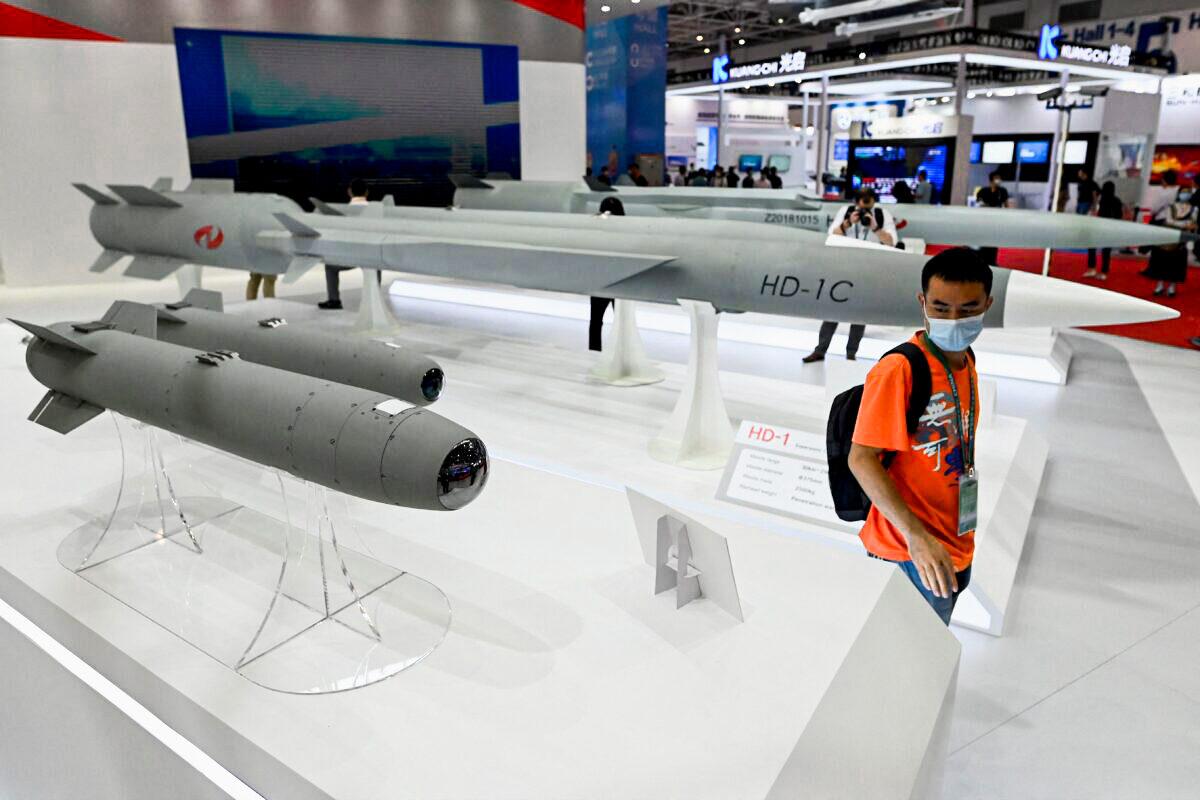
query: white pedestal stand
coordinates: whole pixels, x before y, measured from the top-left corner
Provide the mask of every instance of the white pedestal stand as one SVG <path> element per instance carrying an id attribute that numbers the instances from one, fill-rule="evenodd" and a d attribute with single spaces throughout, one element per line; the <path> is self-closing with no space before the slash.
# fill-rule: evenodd
<path id="1" fill-rule="evenodd" d="M 670 418 L 658 436 L 649 443 L 649 454 L 657 460 L 693 469 L 717 469 L 723 467 L 733 446 L 734 432 L 725 406 L 718 375 L 717 329 L 719 319 L 716 311 L 709 303 L 680 299 L 680 304 L 688 311 L 691 322 L 691 336 L 688 366 L 683 389 Z"/>
<path id="2" fill-rule="evenodd" d="M 399 327 L 399 323 L 392 313 L 385 298 L 385 292 L 378 278 L 379 270 L 363 268 L 362 294 L 359 311 L 354 330 L 360 332 L 384 332 L 391 331 Z"/>
<path id="3" fill-rule="evenodd" d="M 181 299 L 192 289 L 202 288 L 202 266 L 193 264 L 188 264 L 175 271 L 175 276 L 177 281 L 179 292 L 179 296 Z"/>
<path id="4" fill-rule="evenodd" d="M 605 351 L 599 362 L 589 373 L 593 380 L 611 385 L 629 387 L 661 382 L 665 377 L 665 373 L 650 362 L 645 353 L 636 323 L 636 308 L 633 301 L 617 300 L 614 304 L 614 320 L 609 334 L 605 340 Z"/>

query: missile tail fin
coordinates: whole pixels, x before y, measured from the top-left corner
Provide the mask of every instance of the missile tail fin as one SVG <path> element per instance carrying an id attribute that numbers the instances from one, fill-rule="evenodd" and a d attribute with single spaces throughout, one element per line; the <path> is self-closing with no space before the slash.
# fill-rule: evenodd
<path id="1" fill-rule="evenodd" d="M 150 187 L 153 191 L 160 192 L 168 192 L 173 190 L 173 178 L 165 176 L 157 179 Z"/>
<path id="2" fill-rule="evenodd" d="M 396 206 L 394 195 L 388 194 L 390 195 L 385 195 L 381 202 L 381 205 L 386 208 Z"/>
<path id="3" fill-rule="evenodd" d="M 234 184 L 233 179 L 203 178 L 194 178 L 184 190 L 185 193 L 198 194 L 234 194 Z"/>
<path id="4" fill-rule="evenodd" d="M 594 192 L 602 192 L 609 193 L 617 191 L 610 185 L 603 183 L 594 176 L 584 176 L 583 180 L 584 180 L 590 190 Z"/>
<path id="5" fill-rule="evenodd" d="M 109 249 L 105 249 L 101 253 L 95 260 L 89 268 L 89 272 L 98 273 L 106 271 L 128 254 L 121 251 Z"/>
<path id="6" fill-rule="evenodd" d="M 193 288 L 187 292 L 179 307 L 190 307 L 217 312 L 223 312 L 223 298 L 220 292 L 198 288 Z"/>
<path id="7" fill-rule="evenodd" d="M 119 205 L 117 200 L 86 184 L 82 183 L 72 183 L 74 187 L 98 205 Z"/>
<path id="8" fill-rule="evenodd" d="M 156 338 L 157 334 L 158 309 L 150 305 L 128 301 L 115 301 L 102 318 L 101 322 L 107 324 L 111 329 L 152 339 Z"/>
<path id="9" fill-rule="evenodd" d="M 345 216 L 342 212 L 329 204 L 316 198 L 309 197 L 310 201 L 318 213 L 328 216 Z"/>
<path id="10" fill-rule="evenodd" d="M 146 187 L 134 185 L 108 185 L 109 190 L 130 205 L 135 206 L 169 208 L 180 208 L 181 204 L 153 189 Z"/>
<path id="11" fill-rule="evenodd" d="M 290 261 L 282 282 L 288 284 L 294 283 L 311 269 L 323 265 L 323 261 L 320 257 L 306 256 L 295 256 Z"/>
<path id="12" fill-rule="evenodd" d="M 51 389 L 39 402 L 28 417 L 29 420 L 62 434 L 67 434 L 103 412 L 103 408 Z"/>
<path id="13" fill-rule="evenodd" d="M 88 355 L 95 355 L 94 351 L 77 341 L 46 327 L 23 321 L 9 318 L 12 323 L 20 327 L 39 339 L 51 344 L 76 351 Z"/>
<path id="14" fill-rule="evenodd" d="M 180 259 L 158 256 L 135 255 L 132 261 L 123 274 L 130 277 L 154 280 L 160 280 L 170 275 L 188 263 Z"/>
<path id="15" fill-rule="evenodd" d="M 285 228 L 295 236 L 310 238 L 318 238 L 320 235 L 319 231 L 303 223 L 287 213 L 280 212 L 273 215 Z"/>

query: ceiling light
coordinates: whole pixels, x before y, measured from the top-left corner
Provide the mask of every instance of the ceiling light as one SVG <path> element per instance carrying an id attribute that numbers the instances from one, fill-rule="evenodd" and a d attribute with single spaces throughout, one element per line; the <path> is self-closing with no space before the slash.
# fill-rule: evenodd
<path id="1" fill-rule="evenodd" d="M 783 24 L 784 22 L 784 18 L 780 17 L 781 18 L 777 18 L 777 23 L 779 24 Z"/>
<path id="2" fill-rule="evenodd" d="M 993 97 L 993 91 L 989 90 L 986 93 L 986 97 L 990 98 Z"/>
<path id="3" fill-rule="evenodd" d="M 976 93 L 972 91 L 973 92 L 968 92 L 967 97 L 969 99 L 975 99 L 976 95 Z"/>
<path id="4" fill-rule="evenodd" d="M 739 27 L 735 27 L 734 29 L 734 33 L 736 34 L 740 34 L 743 30 Z"/>
<path id="5" fill-rule="evenodd" d="M 771 81 L 767 83 L 768 88 L 769 87 L 773 87 L 775 86 L 775 82 Z"/>
<path id="6" fill-rule="evenodd" d="M 711 51 L 709 47 L 705 47 L 703 51 L 705 55 L 706 54 L 709 54 Z"/>
<path id="7" fill-rule="evenodd" d="M 738 40 L 738 44 L 741 45 L 745 45 L 745 40 L 746 39 L 742 38 Z"/>
<path id="8" fill-rule="evenodd" d="M 858 55 L 859 60 L 865 60 L 867 56 L 866 52 L 860 51 Z"/>
<path id="9" fill-rule="evenodd" d="M 944 96 L 940 99 L 942 103 L 949 103 L 951 99 L 949 96 Z"/>
<path id="10" fill-rule="evenodd" d="M 608 13 L 611 11 L 611 7 L 608 5 L 602 5 L 600 9 L 602 13 Z"/>
<path id="11" fill-rule="evenodd" d="M 811 136 L 815 133 L 815 126 L 810 124 L 805 128 L 806 135 Z"/>
<path id="12" fill-rule="evenodd" d="M 631 0 L 631 3 L 635 5 L 640 3 L 642 1 L 640 0 Z"/>
<path id="13" fill-rule="evenodd" d="M 704 39 L 703 35 L 696 35 L 696 38 L 695 36 L 697 42 L 702 42 Z"/>

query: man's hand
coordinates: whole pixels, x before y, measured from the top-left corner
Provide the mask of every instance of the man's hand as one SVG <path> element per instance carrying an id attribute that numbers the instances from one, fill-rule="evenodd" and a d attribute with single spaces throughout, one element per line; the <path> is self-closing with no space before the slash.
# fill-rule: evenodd
<path id="1" fill-rule="evenodd" d="M 867 214 L 869 230 L 873 232 L 877 231 L 880 227 L 874 214 Z"/>
<path id="2" fill-rule="evenodd" d="M 944 545 L 925 531 L 908 535 L 908 548 L 910 557 L 927 590 L 941 598 L 948 598 L 959 590 L 952 560 Z"/>

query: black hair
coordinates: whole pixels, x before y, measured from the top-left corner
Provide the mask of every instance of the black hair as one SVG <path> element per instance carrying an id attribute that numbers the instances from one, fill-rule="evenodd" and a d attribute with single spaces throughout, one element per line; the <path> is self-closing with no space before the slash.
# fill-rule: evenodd
<path id="1" fill-rule="evenodd" d="M 856 194 L 856 200 L 860 201 L 870 199 L 877 202 L 878 200 L 878 196 L 874 189 L 867 187 L 861 187 Z"/>
<path id="2" fill-rule="evenodd" d="M 1162 180 L 1163 184 L 1170 186 L 1176 185 L 1178 178 L 1178 174 L 1176 170 L 1172 169 L 1167 169 L 1162 174 Z"/>
<path id="3" fill-rule="evenodd" d="M 1106 181 L 1101 188 L 1101 194 L 1105 197 L 1115 197 L 1115 183 L 1112 181 Z"/>
<path id="4" fill-rule="evenodd" d="M 366 181 L 361 178 L 355 178 L 350 182 L 349 189 L 352 196 L 357 197 L 365 197 L 368 193 L 368 187 Z"/>
<path id="5" fill-rule="evenodd" d="M 627 169 L 639 169 L 640 172 L 640 167 L 637 162 L 630 162 L 628 165 Z"/>
<path id="6" fill-rule="evenodd" d="M 615 197 L 607 197 L 602 200 L 599 209 L 599 213 L 608 213 L 615 216 L 624 216 L 625 212 L 622 201 Z"/>
<path id="7" fill-rule="evenodd" d="M 993 179 L 1001 176 L 1001 172 L 998 170 L 994 170 L 989 173 L 988 177 L 989 181 Z"/>
<path id="8" fill-rule="evenodd" d="M 927 261 L 922 272 L 922 291 L 927 292 L 932 278 L 936 277 L 950 283 L 982 283 L 986 292 L 990 297 L 993 283 L 993 272 L 991 267 L 978 252 L 966 247 L 955 247 L 940 252 Z"/>
<path id="9" fill-rule="evenodd" d="M 922 177 L 923 176 L 927 177 L 927 171 L 924 169 L 920 169 L 917 174 L 918 178 Z"/>

